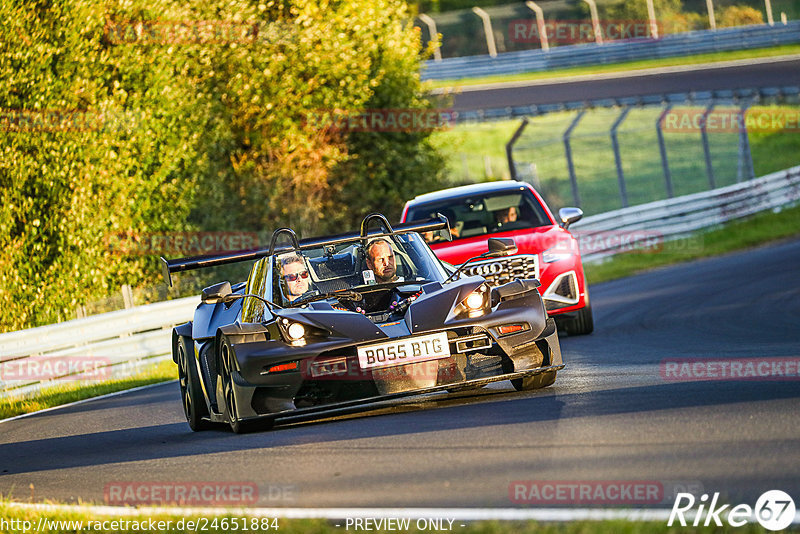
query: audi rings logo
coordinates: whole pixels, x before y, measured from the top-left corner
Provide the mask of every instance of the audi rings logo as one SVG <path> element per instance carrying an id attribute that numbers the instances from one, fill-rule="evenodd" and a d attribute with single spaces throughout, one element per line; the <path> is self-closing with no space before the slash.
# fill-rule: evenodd
<path id="1" fill-rule="evenodd" d="M 472 275 L 477 275 L 485 277 L 502 273 L 504 268 L 502 263 L 498 262 L 493 262 L 474 266 L 471 270 Z"/>

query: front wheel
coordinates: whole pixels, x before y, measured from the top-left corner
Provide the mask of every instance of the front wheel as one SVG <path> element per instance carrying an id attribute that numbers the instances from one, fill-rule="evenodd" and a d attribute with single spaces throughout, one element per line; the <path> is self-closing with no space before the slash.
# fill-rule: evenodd
<path id="1" fill-rule="evenodd" d="M 565 329 L 569 335 L 587 335 L 592 333 L 594 328 L 593 321 L 593 315 L 591 305 L 588 305 L 577 312 L 575 318 L 566 322 Z"/>
<path id="2" fill-rule="evenodd" d="M 236 397 L 232 378 L 232 374 L 234 369 L 233 360 L 234 356 L 233 351 L 227 339 L 223 339 L 220 351 L 222 388 L 223 392 L 227 418 L 232 431 L 238 434 L 262 430 L 268 430 L 272 428 L 274 422 L 270 419 L 262 419 L 247 421 L 239 419 L 238 414 Z"/>
<path id="3" fill-rule="evenodd" d="M 549 371 L 546 372 L 518 379 L 512 379 L 511 382 L 514 387 L 517 391 L 529 391 L 543 388 L 551 385 L 555 382 L 557 371 Z"/>

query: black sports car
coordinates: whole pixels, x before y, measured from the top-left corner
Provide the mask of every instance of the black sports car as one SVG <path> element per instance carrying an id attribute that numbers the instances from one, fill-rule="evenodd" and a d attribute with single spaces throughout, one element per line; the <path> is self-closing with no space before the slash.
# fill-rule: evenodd
<path id="1" fill-rule="evenodd" d="M 450 232 L 444 217 L 392 227 L 383 215 L 371 213 L 361 224 L 360 232 L 327 237 L 299 240 L 291 228 L 276 229 L 268 249 L 165 261 L 164 279 L 171 285 L 171 273 L 242 261 L 255 261 L 247 281 L 232 285 L 226 281 L 204 289 L 193 321 L 173 329 L 172 355 L 179 368 L 180 388 L 186 417 L 192 430 L 202 430 L 214 423 L 227 423 L 236 432 L 269 428 L 278 420 L 314 414 L 334 414 L 380 400 L 423 393 L 477 388 L 494 381 L 509 380 L 517 390 L 537 389 L 552 384 L 563 365 L 555 324 L 545 311 L 535 279 L 521 279 L 490 289 L 481 276 L 463 276 L 460 270 L 438 260 L 419 233 Z M 517 251 L 512 239 L 488 239 L 488 251 L 478 258 L 505 256 Z"/>

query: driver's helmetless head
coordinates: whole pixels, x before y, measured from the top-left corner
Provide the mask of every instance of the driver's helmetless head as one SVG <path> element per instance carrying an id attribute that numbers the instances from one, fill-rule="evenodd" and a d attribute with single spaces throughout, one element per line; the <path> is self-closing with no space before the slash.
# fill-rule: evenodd
<path id="1" fill-rule="evenodd" d="M 496 218 L 498 223 L 502 224 L 506 224 L 511 222 L 515 222 L 518 218 L 518 209 L 514 206 L 510 207 L 496 212 Z"/>
<path id="2" fill-rule="evenodd" d="M 309 273 L 302 259 L 296 255 L 286 257 L 281 260 L 282 272 L 282 276 L 286 284 L 288 291 L 287 297 L 293 300 L 299 297 L 309 290 Z"/>
<path id="3" fill-rule="evenodd" d="M 382 283 L 389 282 L 395 279 L 396 269 L 395 257 L 390 244 L 385 239 L 379 239 L 371 242 L 367 247 L 366 252 L 366 259 L 367 267 L 374 272 L 377 283 Z"/>

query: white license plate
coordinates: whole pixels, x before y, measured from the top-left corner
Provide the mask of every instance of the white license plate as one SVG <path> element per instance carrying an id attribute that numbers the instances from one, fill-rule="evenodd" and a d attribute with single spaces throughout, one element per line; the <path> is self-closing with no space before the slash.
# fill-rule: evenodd
<path id="1" fill-rule="evenodd" d="M 362 369 L 386 367 L 431 360 L 445 358 L 450 356 L 449 345 L 446 333 L 442 332 L 436 334 L 414 337 L 361 347 L 358 348 L 359 365 Z"/>

